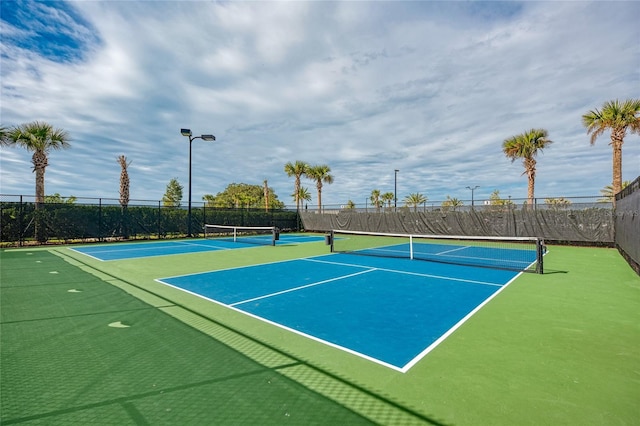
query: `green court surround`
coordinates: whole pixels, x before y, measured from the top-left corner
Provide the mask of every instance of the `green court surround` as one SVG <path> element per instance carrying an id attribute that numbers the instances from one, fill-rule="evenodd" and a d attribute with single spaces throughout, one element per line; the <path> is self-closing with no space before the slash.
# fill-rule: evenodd
<path id="1" fill-rule="evenodd" d="M 400 373 L 155 282 L 155 278 L 324 254 L 329 250 L 322 242 L 287 246 L 100 262 L 63 247 L 4 250 L 0 252 L 0 424 L 453 424 L 458 425 L 637 424 L 640 395 L 640 279 L 614 249 L 551 246 L 545 260 L 545 275 L 525 273 L 408 372 Z"/>

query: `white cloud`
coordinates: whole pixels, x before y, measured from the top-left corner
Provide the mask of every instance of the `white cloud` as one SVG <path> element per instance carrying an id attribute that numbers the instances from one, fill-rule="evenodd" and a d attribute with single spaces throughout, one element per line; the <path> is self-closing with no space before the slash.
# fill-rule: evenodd
<path id="1" fill-rule="evenodd" d="M 323 189 L 323 202 L 342 205 L 350 198 L 360 205 L 374 188 L 388 190 L 393 187 L 394 169 L 398 169 L 399 200 L 411 192 L 423 192 L 434 202 L 448 195 L 469 199 L 468 185 L 481 185 L 476 195 L 488 196 L 494 189 L 525 198 L 527 185 L 520 162 L 511 163 L 500 150 L 503 139 L 536 126 L 546 128 L 554 143 L 538 157 L 537 195 L 599 195 L 599 190 L 611 182 L 611 151 L 605 134 L 591 147 L 579 117 L 609 99 L 639 97 L 640 32 L 634 19 L 640 11 L 638 3 L 562 2 L 488 3 L 401 2 L 226 2 L 72 2 L 87 24 L 68 22 L 69 13 L 61 18 L 74 36 L 83 39 L 83 60 L 63 61 L 5 42 L 2 48 L 2 124 L 9 125 L 40 119 L 71 132 L 72 149 L 52 155 L 47 174 L 47 192 L 78 196 L 117 197 L 119 169 L 114 157 L 124 153 L 131 161 L 132 198 L 160 199 L 171 177 L 187 186 L 188 141 L 178 133 L 181 127 L 218 136 L 215 143 L 193 142 L 193 201 L 199 201 L 204 193 L 218 193 L 230 182 L 260 184 L 267 178 L 281 200 L 290 203 L 293 181 L 282 172 L 285 162 L 298 160 L 331 165 L 336 182 Z M 27 152 L 2 148 L 2 192 L 31 194 L 34 185 Z M 624 146 L 623 179 L 632 180 L 640 173 L 640 144 L 637 135 L 629 135 Z M 20 32 L 3 20 L 2 34 Z M 311 193 L 316 197 L 312 181 L 307 183 Z"/>

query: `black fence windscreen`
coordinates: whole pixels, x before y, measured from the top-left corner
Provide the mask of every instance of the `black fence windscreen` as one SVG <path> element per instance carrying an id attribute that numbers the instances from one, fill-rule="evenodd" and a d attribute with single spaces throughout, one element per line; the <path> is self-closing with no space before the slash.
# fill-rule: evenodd
<path id="1" fill-rule="evenodd" d="M 640 275 L 640 176 L 616 195 L 615 212 L 615 244 L 619 251 L 635 271 Z"/>
<path id="2" fill-rule="evenodd" d="M 416 234 L 512 237 L 538 237 L 550 242 L 592 245 L 613 246 L 614 240 L 613 211 L 609 208 L 590 208 L 582 210 L 549 210 L 505 209 L 501 211 L 464 211 L 434 212 L 406 211 L 375 213 L 363 213 L 344 211 L 320 214 L 304 211 L 301 215 L 306 230 L 322 231 L 339 230 Z"/>
<path id="3" fill-rule="evenodd" d="M 158 202 L 132 202 L 124 208 L 114 199 L 79 199 L 72 202 L 44 203 L 37 205 L 31 197 L 21 196 L 0 196 L 0 242 L 13 245 L 37 243 L 105 241 L 116 239 L 140 239 L 182 237 L 187 235 L 189 227 L 189 217 L 187 209 L 178 207 L 167 207 Z M 295 211 L 250 209 L 222 209 L 203 206 L 192 209 L 191 219 L 191 229 L 196 236 L 204 236 L 204 225 L 208 223 L 239 226 L 273 226 L 284 231 L 298 231 L 298 216 Z"/>

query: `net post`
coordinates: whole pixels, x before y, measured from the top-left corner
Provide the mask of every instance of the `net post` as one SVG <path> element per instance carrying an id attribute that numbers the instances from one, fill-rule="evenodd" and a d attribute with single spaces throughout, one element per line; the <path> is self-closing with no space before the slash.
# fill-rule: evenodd
<path id="1" fill-rule="evenodd" d="M 414 252 L 413 239 L 413 235 L 409 235 L 410 254 L 410 259 L 413 260 L 414 258 Z"/>
<path id="2" fill-rule="evenodd" d="M 334 251 L 334 230 L 330 230 L 329 235 L 330 252 L 333 253 Z"/>
<path id="3" fill-rule="evenodd" d="M 274 227 L 272 231 L 272 244 L 270 245 L 275 246 L 276 244 L 276 242 L 279 238 L 279 231 L 277 227 Z"/>
<path id="4" fill-rule="evenodd" d="M 544 252 L 544 240 L 540 238 L 539 238 L 537 239 L 536 240 L 536 273 L 541 274 L 545 273 L 544 272 L 543 262 Z"/>
<path id="5" fill-rule="evenodd" d="M 235 227 L 233 227 L 233 241 L 236 242 L 237 242 L 237 228 Z"/>

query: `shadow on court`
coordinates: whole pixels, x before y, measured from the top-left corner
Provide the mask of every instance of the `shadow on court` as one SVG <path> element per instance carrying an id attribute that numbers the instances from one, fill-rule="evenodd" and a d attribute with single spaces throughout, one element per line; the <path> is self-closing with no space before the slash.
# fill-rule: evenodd
<path id="1" fill-rule="evenodd" d="M 187 310 L 168 301 L 153 306 L 44 250 L 1 251 L 0 312 L 1 326 L 0 349 L 0 423 L 4 425 L 25 423 L 60 424 L 337 424 L 441 424 L 298 360 L 215 323 L 209 325 L 209 333 L 198 331 L 180 320 L 188 316 L 191 320 L 208 321 Z"/>

